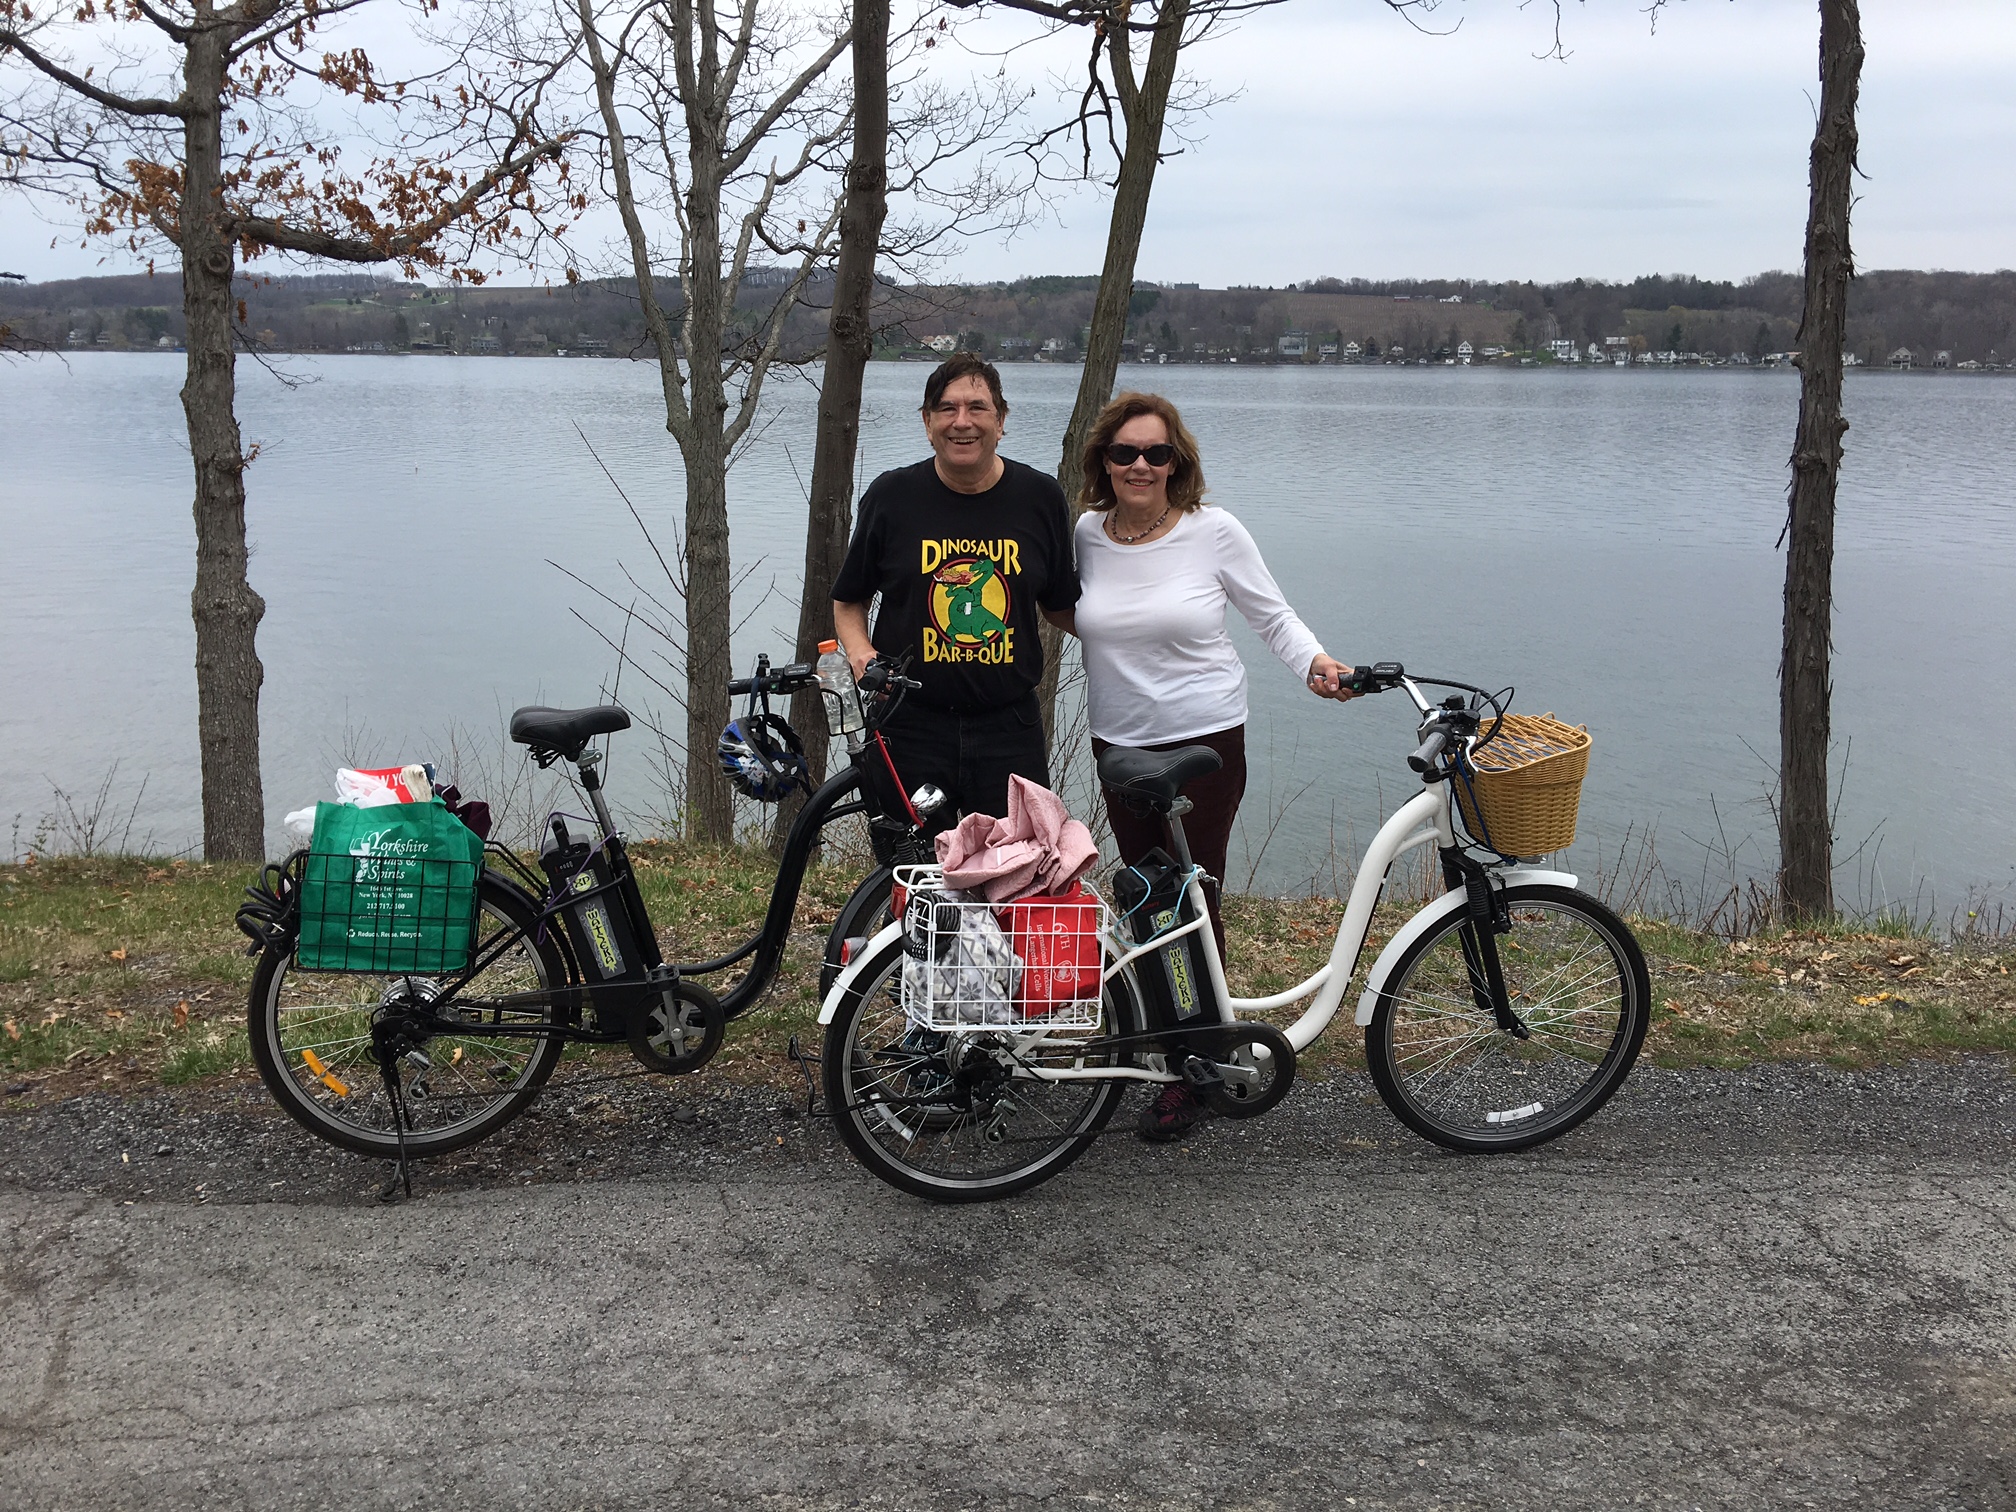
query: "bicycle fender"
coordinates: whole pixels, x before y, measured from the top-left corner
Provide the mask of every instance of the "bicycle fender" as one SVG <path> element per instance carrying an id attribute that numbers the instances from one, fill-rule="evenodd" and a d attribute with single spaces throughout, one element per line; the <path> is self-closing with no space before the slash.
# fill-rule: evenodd
<path id="1" fill-rule="evenodd" d="M 1465 906 L 1468 894 L 1460 890 L 1444 894 L 1416 913 L 1389 941 L 1371 967 L 1354 1019 L 1359 1027 L 1370 1026 L 1379 996 L 1392 970 L 1406 950 L 1422 935 L 1450 914 Z M 1508 886 L 1531 884 L 1575 888 L 1579 880 L 1575 874 L 1541 869 L 1508 869 L 1498 874 Z"/>
<path id="2" fill-rule="evenodd" d="M 817 1021 L 822 1027 L 830 1024 L 846 994 L 867 961 L 875 957 L 883 945 L 902 939 L 902 925 L 899 919 L 886 926 L 870 940 L 857 957 L 843 968 L 823 1002 Z"/>

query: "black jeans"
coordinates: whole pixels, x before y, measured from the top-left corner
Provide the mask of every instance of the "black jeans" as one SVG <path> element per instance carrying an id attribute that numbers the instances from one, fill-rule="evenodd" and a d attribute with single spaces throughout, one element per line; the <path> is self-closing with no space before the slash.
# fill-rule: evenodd
<path id="1" fill-rule="evenodd" d="M 1018 775 L 1047 788 L 1050 784 L 1047 750 L 1038 703 L 1033 692 L 1015 704 L 984 711 L 953 713 L 906 700 L 882 730 L 902 784 L 902 794 L 893 793 L 885 771 L 876 783 L 875 800 L 890 814 L 906 813 L 903 797 L 927 782 L 940 787 L 951 801 L 933 818 L 931 830 L 950 828 L 962 812 L 1005 816 L 1009 776 Z"/>
<path id="2" fill-rule="evenodd" d="M 1192 860 L 1214 880 L 1203 889 L 1222 962 L 1227 955 L 1221 896 L 1228 861 L 1229 839 L 1247 781 L 1243 724 L 1223 731 L 1143 749 L 1165 751 L 1201 745 L 1215 750 L 1224 762 L 1219 771 L 1191 780 L 1181 791 L 1193 804 L 1193 812 L 1182 821 Z M 1134 864 L 1151 848 L 1172 846 L 1166 821 L 1107 789 L 1101 789 L 1122 864 Z M 1095 762 L 1111 744 L 1095 736 L 1092 741 Z"/>

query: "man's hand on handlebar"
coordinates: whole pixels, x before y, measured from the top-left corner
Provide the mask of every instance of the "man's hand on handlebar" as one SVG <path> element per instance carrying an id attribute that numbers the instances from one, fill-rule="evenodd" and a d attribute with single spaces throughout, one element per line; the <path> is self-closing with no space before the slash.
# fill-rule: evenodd
<path id="1" fill-rule="evenodd" d="M 921 687 L 921 683 L 903 675 L 907 665 L 907 658 L 893 660 L 873 653 L 857 678 L 857 685 L 862 693 L 869 696 L 899 690 L 909 690 Z"/>

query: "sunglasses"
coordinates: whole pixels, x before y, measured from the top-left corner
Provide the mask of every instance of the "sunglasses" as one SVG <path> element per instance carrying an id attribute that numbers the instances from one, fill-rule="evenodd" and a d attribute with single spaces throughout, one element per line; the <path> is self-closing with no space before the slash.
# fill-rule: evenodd
<path id="1" fill-rule="evenodd" d="M 1107 461 L 1116 466 L 1129 467 L 1139 458 L 1145 459 L 1151 467 L 1161 467 L 1170 464 L 1175 456 L 1175 448 L 1169 443 L 1156 444 L 1144 448 L 1122 443 L 1113 443 L 1106 446 L 1103 453 Z"/>

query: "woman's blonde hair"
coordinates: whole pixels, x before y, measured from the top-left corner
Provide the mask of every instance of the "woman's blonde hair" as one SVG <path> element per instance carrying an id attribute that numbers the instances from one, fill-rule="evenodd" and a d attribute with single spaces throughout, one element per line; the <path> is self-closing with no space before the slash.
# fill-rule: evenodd
<path id="1" fill-rule="evenodd" d="M 1175 454 L 1166 494 L 1171 507 L 1184 513 L 1196 509 L 1203 501 L 1206 484 L 1201 469 L 1199 445 L 1171 401 L 1159 395 L 1125 391 L 1114 398 L 1097 414 L 1082 455 L 1081 505 L 1088 510 L 1103 511 L 1113 508 L 1116 502 L 1103 453 L 1122 426 L 1135 417 L 1155 415 L 1163 421 Z"/>

